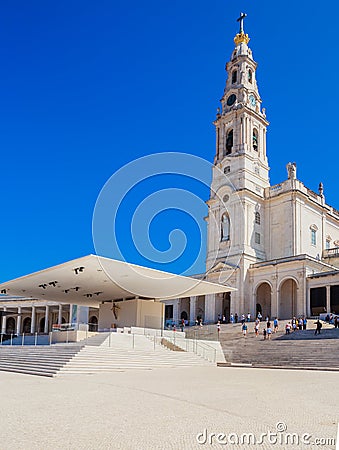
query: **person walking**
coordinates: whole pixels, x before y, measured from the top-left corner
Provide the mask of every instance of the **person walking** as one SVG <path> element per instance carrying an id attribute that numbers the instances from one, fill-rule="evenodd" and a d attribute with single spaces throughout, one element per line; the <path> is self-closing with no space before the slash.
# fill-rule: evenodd
<path id="1" fill-rule="evenodd" d="M 236 312 L 234 318 L 235 319 L 235 323 L 238 323 L 238 315 Z"/>
<path id="2" fill-rule="evenodd" d="M 218 341 L 219 341 L 220 331 L 221 328 L 220 321 L 218 321 L 217 326 Z"/>
<path id="3" fill-rule="evenodd" d="M 267 331 L 265 327 L 263 330 L 263 337 L 265 341 L 267 336 Z"/>
<path id="4" fill-rule="evenodd" d="M 277 317 L 275 317 L 274 322 L 274 333 L 277 333 L 279 324 L 278 325 L 278 321 Z"/>
<path id="5" fill-rule="evenodd" d="M 298 326 L 300 331 L 304 330 L 303 329 L 303 319 L 300 317 L 298 321 Z"/>
<path id="6" fill-rule="evenodd" d="M 267 329 L 267 335 L 269 341 L 271 338 L 272 333 L 272 329 L 273 328 L 269 327 Z"/>
<path id="7" fill-rule="evenodd" d="M 320 323 L 319 318 L 316 323 L 315 321 L 316 326 L 315 335 L 320 334 L 322 326 L 321 321 Z"/>
<path id="8" fill-rule="evenodd" d="M 248 328 L 245 322 L 244 322 L 242 326 L 242 332 L 244 337 L 246 337 L 247 332 L 247 328 Z"/>
<path id="9" fill-rule="evenodd" d="M 307 320 L 305 316 L 303 319 L 303 330 L 306 330 L 307 328 Z"/>

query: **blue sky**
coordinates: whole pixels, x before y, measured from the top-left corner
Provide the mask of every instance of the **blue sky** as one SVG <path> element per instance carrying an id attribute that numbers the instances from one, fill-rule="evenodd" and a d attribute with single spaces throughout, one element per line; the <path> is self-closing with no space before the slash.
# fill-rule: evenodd
<path id="1" fill-rule="evenodd" d="M 339 6 L 334 2 L 286 2 L 275 5 L 266 0 L 232 2 L 219 0 L 211 2 L 187 0 L 164 2 L 149 0 L 142 2 L 67 0 L 57 2 L 12 0 L 2 2 L 0 8 L 0 90 L 1 208 L 1 282 L 15 277 L 94 252 L 91 230 L 93 209 L 100 190 L 114 172 L 134 159 L 156 152 L 185 152 L 213 161 L 215 147 L 213 120 L 225 85 L 224 67 L 233 49 L 233 38 L 238 29 L 236 21 L 240 11 L 248 13 L 244 29 L 251 36 L 250 46 L 259 65 L 257 75 L 260 92 L 270 125 L 267 140 L 271 182 L 275 184 L 286 178 L 286 162 L 297 161 L 298 178 L 315 191 L 320 181 L 324 183 L 326 201 L 339 209 L 337 182 L 338 145 L 336 112 L 339 99 L 336 79 L 339 72 L 337 53 L 336 18 Z M 187 235 L 195 242 L 196 224 L 180 212 L 169 217 L 168 212 L 151 226 L 155 246 L 165 250 L 172 223 L 177 227 L 176 221 L 183 226 Z M 134 262 L 143 263 L 128 243 L 125 257 Z M 190 183 L 167 179 L 163 184 L 190 189 Z M 181 272 L 187 263 L 185 259 L 168 269 Z M 192 187 L 206 201 L 209 192 L 204 188 Z M 139 199 L 149 192 L 149 186 L 140 186 Z M 186 257 L 198 253 L 194 243 Z M 129 223 L 127 207 L 124 214 L 122 223 Z M 154 185 L 161 190 L 161 182 Z"/>

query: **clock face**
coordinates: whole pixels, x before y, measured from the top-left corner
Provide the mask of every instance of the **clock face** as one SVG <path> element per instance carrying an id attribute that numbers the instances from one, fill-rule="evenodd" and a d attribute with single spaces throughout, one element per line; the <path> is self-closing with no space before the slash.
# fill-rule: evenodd
<path id="1" fill-rule="evenodd" d="M 254 96 L 252 95 L 250 95 L 249 98 L 251 105 L 254 106 L 256 105 L 256 100 Z"/>
<path id="2" fill-rule="evenodd" d="M 236 100 L 236 96 L 235 94 L 231 94 L 228 98 L 227 100 L 227 104 L 228 106 L 232 106 L 235 102 Z"/>

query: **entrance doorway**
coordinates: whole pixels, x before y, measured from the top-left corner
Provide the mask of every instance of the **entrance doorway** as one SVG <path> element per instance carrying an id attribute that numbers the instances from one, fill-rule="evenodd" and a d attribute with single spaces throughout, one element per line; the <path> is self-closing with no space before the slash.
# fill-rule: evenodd
<path id="1" fill-rule="evenodd" d="M 226 324 L 227 323 L 230 321 L 231 307 L 231 293 L 229 292 L 227 292 L 223 294 L 222 312 L 225 317 Z"/>
<path id="2" fill-rule="evenodd" d="M 263 282 L 258 286 L 256 294 L 257 303 L 256 306 L 256 315 L 260 312 L 264 320 L 267 317 L 271 318 L 271 287 L 267 282 Z"/>
<path id="3" fill-rule="evenodd" d="M 183 318 L 186 322 L 188 319 L 188 315 L 186 311 L 182 311 L 181 314 L 181 321 Z"/>
<path id="4" fill-rule="evenodd" d="M 165 323 L 167 327 L 171 326 L 171 323 L 173 319 L 173 305 L 165 305 Z"/>
<path id="5" fill-rule="evenodd" d="M 339 285 L 335 285 L 330 287 L 330 302 L 331 312 L 335 314 L 339 314 Z"/>
<path id="6" fill-rule="evenodd" d="M 31 331 L 31 319 L 30 317 L 26 317 L 23 322 L 23 333 L 30 333 Z"/>
<path id="7" fill-rule="evenodd" d="M 8 317 L 6 323 L 6 334 L 14 334 L 15 332 L 15 319 L 12 317 Z"/>
<path id="8" fill-rule="evenodd" d="M 91 316 L 88 323 L 88 331 L 93 332 L 97 331 L 98 329 L 98 320 L 96 316 Z"/>
<path id="9" fill-rule="evenodd" d="M 322 313 L 326 312 L 326 287 L 320 287 L 318 288 L 311 288 L 310 291 L 310 301 L 311 315 L 313 316 L 317 316 L 321 314 Z"/>
<path id="10" fill-rule="evenodd" d="M 280 319 L 290 319 L 297 315 L 296 309 L 297 295 L 297 285 L 294 279 L 287 279 L 281 284 L 279 294 L 279 306 L 278 313 Z"/>
<path id="11" fill-rule="evenodd" d="M 39 326 L 39 332 L 42 333 L 44 332 L 45 322 L 45 317 L 44 317 L 40 319 Z"/>

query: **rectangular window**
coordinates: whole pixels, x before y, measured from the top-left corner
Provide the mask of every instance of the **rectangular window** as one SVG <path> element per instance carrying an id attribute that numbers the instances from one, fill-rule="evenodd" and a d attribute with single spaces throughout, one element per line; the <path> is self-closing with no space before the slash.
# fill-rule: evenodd
<path id="1" fill-rule="evenodd" d="M 312 245 L 316 245 L 316 232 L 315 230 L 311 230 L 311 243 Z"/>
<path id="2" fill-rule="evenodd" d="M 256 244 L 260 244 L 260 233 L 257 233 L 256 231 L 255 236 L 255 242 Z"/>

